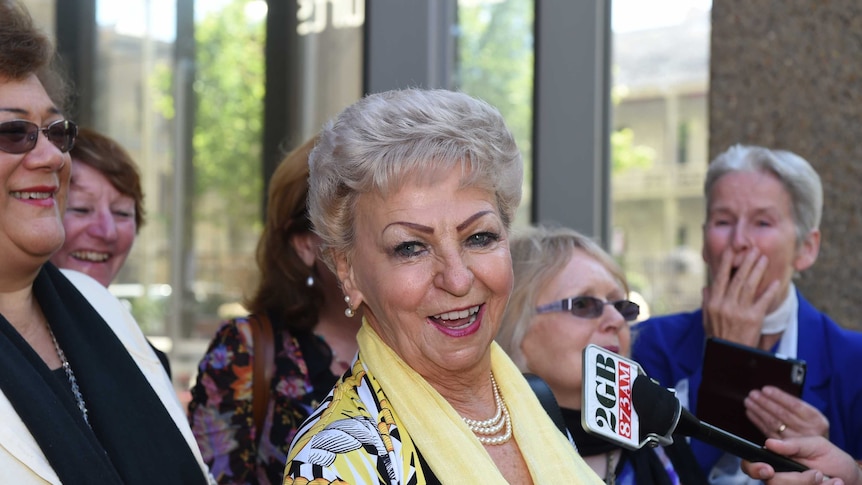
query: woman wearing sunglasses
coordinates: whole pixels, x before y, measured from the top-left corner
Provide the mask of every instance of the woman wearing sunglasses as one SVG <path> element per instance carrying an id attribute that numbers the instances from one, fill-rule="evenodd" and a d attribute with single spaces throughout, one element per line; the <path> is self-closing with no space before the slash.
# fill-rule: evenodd
<path id="1" fill-rule="evenodd" d="M 0 483 L 105 484 L 206 484 L 209 476 L 171 384 L 132 316 L 99 282 L 79 272 L 62 272 L 47 261 L 64 242 L 63 216 L 70 182 L 70 151 L 78 131 L 74 123 L 65 119 L 49 66 L 54 50 L 48 38 L 35 28 L 27 11 L 14 0 L 0 0 L 0 185 L 4 186 L 0 194 Z"/>
<path id="2" fill-rule="evenodd" d="M 571 229 L 539 227 L 524 229 L 512 238 L 510 245 L 515 279 L 513 291 L 497 339 L 522 371 L 536 374 L 547 382 L 562 409 L 564 419 L 580 453 L 593 470 L 607 483 L 646 484 L 687 484 L 706 483 L 684 441 L 666 450 L 662 448 L 646 448 L 635 451 L 621 449 L 612 443 L 587 434 L 581 427 L 580 411 L 582 396 L 582 351 L 589 344 L 595 344 L 622 355 L 629 355 L 631 339 L 629 323 L 637 319 L 640 307 L 627 299 L 628 287 L 624 274 L 611 257 L 593 241 Z"/>

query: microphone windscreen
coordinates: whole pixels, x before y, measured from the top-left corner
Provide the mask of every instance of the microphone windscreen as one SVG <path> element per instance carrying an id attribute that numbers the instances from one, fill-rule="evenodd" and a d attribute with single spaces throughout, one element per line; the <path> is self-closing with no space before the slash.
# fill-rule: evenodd
<path id="1" fill-rule="evenodd" d="M 679 419 L 680 403 L 674 394 L 670 391 L 657 384 L 645 375 L 638 375 L 633 384 L 632 393 L 632 404 L 639 418 L 639 433 L 642 440 L 649 434 L 653 433 L 659 436 L 667 436 L 672 433 Z"/>

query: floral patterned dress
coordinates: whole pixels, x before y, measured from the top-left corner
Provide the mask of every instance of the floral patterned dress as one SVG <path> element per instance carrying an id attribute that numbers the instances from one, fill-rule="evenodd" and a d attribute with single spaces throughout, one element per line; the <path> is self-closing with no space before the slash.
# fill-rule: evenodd
<path id="1" fill-rule="evenodd" d="M 270 400 L 262 429 L 263 439 L 258 439 L 254 425 L 252 404 L 253 362 L 251 328 L 247 317 L 226 321 L 218 331 L 200 362 L 189 408 L 190 424 L 204 458 L 219 484 L 281 484 L 288 448 L 300 424 L 330 391 L 336 379 L 329 369 L 333 353 L 321 338 L 311 334 L 295 336 L 274 324 L 275 370 L 270 386 Z"/>

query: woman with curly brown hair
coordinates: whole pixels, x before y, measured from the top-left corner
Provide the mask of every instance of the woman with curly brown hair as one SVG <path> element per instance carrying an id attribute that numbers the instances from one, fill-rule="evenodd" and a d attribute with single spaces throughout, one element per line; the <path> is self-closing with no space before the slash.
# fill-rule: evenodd
<path id="1" fill-rule="evenodd" d="M 191 424 L 205 458 L 220 483 L 241 484 L 280 484 L 289 446 L 298 426 L 327 394 L 358 348 L 355 339 L 361 320 L 345 316 L 341 293 L 334 275 L 318 259 L 319 238 L 312 232 L 306 205 L 308 186 L 308 156 L 317 138 L 312 138 L 286 156 L 274 172 L 269 188 L 266 223 L 258 247 L 257 256 L 260 278 L 256 291 L 246 304 L 251 315 L 227 321 L 218 330 L 201 362 L 189 409 Z M 264 330 L 257 324 L 270 326 L 273 337 L 272 360 L 267 360 L 271 376 L 265 384 L 268 391 L 264 418 L 258 428 L 254 418 L 256 395 L 252 385 L 259 377 L 254 374 L 255 353 L 267 351 L 255 348 L 253 333 Z"/>

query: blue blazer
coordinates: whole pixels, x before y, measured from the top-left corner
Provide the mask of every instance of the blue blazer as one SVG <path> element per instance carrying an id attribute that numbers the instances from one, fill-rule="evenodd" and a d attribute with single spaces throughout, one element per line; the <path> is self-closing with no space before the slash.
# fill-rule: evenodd
<path id="1" fill-rule="evenodd" d="M 798 319 L 798 343 L 797 358 L 807 362 L 807 372 L 802 399 L 820 410 L 830 421 L 830 441 L 858 459 L 862 459 L 862 333 L 842 328 L 822 312 L 817 310 L 797 292 L 799 302 Z M 665 387 L 672 387 L 685 378 L 689 379 L 688 397 L 690 409 L 697 413 L 697 392 L 700 385 L 705 338 L 702 310 L 652 318 L 634 326 L 632 358 L 641 364 L 648 376 L 657 380 Z M 708 474 L 722 454 L 720 450 L 693 439 L 692 448 L 704 473 Z"/>

